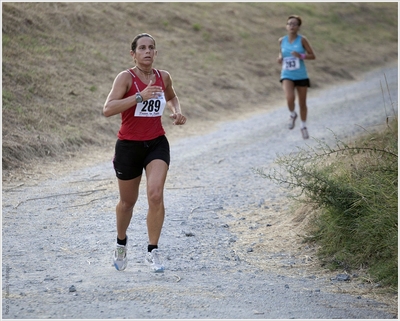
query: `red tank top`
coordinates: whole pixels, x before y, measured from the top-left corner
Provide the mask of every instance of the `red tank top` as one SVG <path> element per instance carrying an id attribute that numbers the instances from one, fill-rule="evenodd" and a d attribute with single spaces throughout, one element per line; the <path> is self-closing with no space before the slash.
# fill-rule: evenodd
<path id="1" fill-rule="evenodd" d="M 121 113 L 121 125 L 118 135 L 119 140 L 124 140 L 145 141 L 154 139 L 165 134 L 165 131 L 161 122 L 161 116 L 145 117 L 139 117 L 134 114 L 138 105 L 134 104 L 132 107 Z M 129 91 L 124 96 L 124 98 L 134 95 L 138 92 L 143 90 L 148 86 L 142 82 L 132 69 L 126 70 L 132 75 L 132 85 Z M 165 92 L 165 86 L 161 74 L 157 69 L 152 69 L 156 76 L 155 85 L 163 87 L 162 88 Z"/>

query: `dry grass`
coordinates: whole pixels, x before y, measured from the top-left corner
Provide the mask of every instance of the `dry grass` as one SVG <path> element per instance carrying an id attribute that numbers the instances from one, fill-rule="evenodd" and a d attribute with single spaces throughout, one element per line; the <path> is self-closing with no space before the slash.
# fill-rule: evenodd
<path id="1" fill-rule="evenodd" d="M 81 147 L 112 145 L 119 125 L 119 116 L 108 120 L 101 115 L 102 107 L 115 76 L 122 70 L 132 65 L 129 49 L 131 40 L 137 33 L 148 32 L 156 37 L 159 53 L 155 67 L 170 70 L 178 94 L 192 130 L 183 135 L 194 135 L 209 127 L 216 121 L 232 119 L 244 114 L 267 108 L 277 99 L 282 99 L 279 77 L 279 67 L 275 62 L 278 51 L 277 39 L 284 34 L 286 17 L 294 12 L 304 17 L 302 32 L 311 40 L 317 55 L 317 60 L 309 63 L 309 70 L 314 88 L 322 88 L 333 83 L 355 78 L 359 73 L 397 59 L 397 3 L 214 3 L 67 3 L 23 3 L 3 2 L 3 88 L 3 173 L 21 167 L 26 167 L 44 157 L 62 158 L 72 152 L 82 151 Z M 171 124 L 165 122 L 167 131 Z"/>

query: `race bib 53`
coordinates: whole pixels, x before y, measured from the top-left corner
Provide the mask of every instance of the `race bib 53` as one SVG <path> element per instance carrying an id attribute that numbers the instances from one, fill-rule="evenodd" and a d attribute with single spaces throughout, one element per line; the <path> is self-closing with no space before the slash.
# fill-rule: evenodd
<path id="1" fill-rule="evenodd" d="M 296 57 L 286 57 L 285 59 L 284 57 L 282 64 L 283 62 L 283 69 L 291 71 L 292 70 L 296 70 L 300 68 L 300 59 Z"/>

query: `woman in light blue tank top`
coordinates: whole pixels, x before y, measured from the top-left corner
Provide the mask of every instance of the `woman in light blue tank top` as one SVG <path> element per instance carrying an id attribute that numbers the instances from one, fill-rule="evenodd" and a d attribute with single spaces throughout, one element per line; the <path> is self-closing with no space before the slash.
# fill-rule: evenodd
<path id="1" fill-rule="evenodd" d="M 302 21 L 299 16 L 292 15 L 288 17 L 286 28 L 289 34 L 279 39 L 280 47 L 280 52 L 277 61 L 282 66 L 280 82 L 284 91 L 290 113 L 289 129 L 293 129 L 295 125 L 295 121 L 297 117 L 297 113 L 295 111 L 295 89 L 297 89 L 298 97 L 298 101 L 300 109 L 301 127 L 301 132 L 304 139 L 309 138 L 306 122 L 307 118 L 307 106 L 306 102 L 307 90 L 310 84 L 306 67 L 304 61 L 305 59 L 310 60 L 315 59 L 315 55 L 309 41 L 303 36 L 298 33 Z"/>

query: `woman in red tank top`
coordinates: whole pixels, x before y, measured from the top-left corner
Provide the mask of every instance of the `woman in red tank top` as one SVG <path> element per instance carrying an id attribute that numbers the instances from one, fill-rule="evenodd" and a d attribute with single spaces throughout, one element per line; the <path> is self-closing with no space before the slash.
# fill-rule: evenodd
<path id="1" fill-rule="evenodd" d="M 127 243 L 128 239 L 126 232 L 131 220 L 133 209 L 138 198 L 140 182 L 144 168 L 146 173 L 148 206 L 147 223 L 149 241 L 145 261 L 153 272 L 164 272 L 164 267 L 158 254 L 158 242 L 160 237 L 165 215 L 163 192 L 170 160 L 169 147 L 161 121 L 161 117 L 166 105 L 172 112 L 171 116 L 174 125 L 183 125 L 186 121 L 186 117 L 182 115 L 179 101 L 172 84 L 172 78 L 167 71 L 153 69 L 152 65 L 157 54 L 155 40 L 151 35 L 144 33 L 136 36 L 131 45 L 131 54 L 135 63 L 135 67 L 121 72 L 116 77 L 103 108 L 103 113 L 106 117 L 121 114 L 121 125 L 118 135 L 113 163 L 118 180 L 120 199 L 116 208 L 117 243 L 113 258 L 116 269 L 120 271 L 125 269 L 127 265 Z"/>

